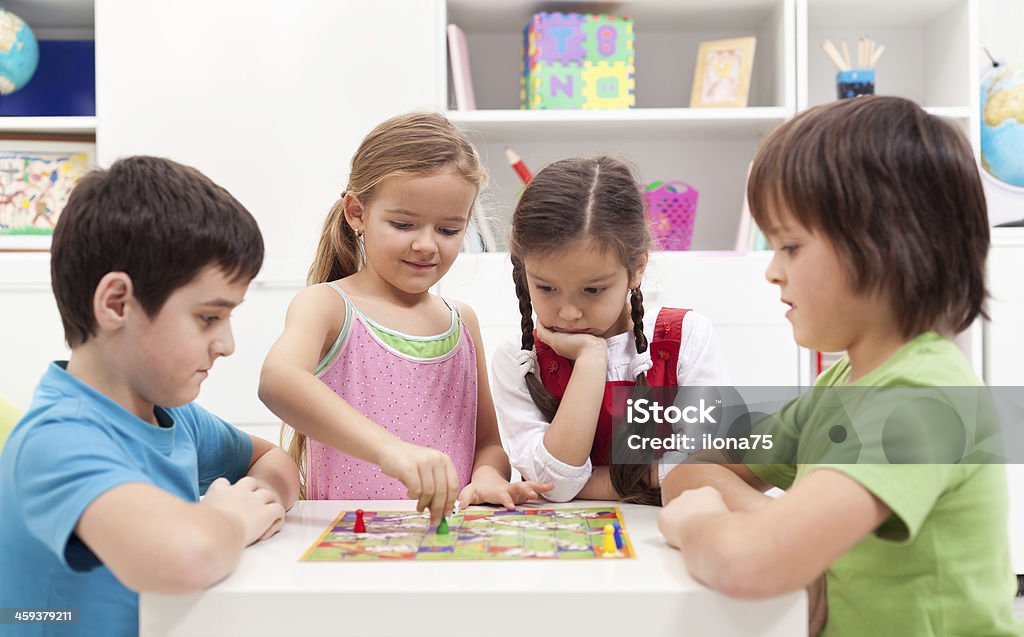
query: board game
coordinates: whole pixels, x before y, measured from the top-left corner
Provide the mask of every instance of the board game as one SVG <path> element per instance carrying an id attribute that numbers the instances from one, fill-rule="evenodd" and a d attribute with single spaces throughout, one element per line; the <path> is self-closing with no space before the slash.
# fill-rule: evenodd
<path id="1" fill-rule="evenodd" d="M 513 511 L 468 509 L 447 519 L 449 533 L 440 535 L 430 526 L 428 514 L 405 511 L 364 511 L 365 532 L 355 533 L 356 511 L 342 511 L 300 559 L 306 561 L 427 560 L 471 560 L 631 558 L 635 556 L 619 507 L 580 507 L 576 508 L 521 508 Z M 605 549 L 605 526 L 618 523 L 622 545 L 611 551 Z"/>

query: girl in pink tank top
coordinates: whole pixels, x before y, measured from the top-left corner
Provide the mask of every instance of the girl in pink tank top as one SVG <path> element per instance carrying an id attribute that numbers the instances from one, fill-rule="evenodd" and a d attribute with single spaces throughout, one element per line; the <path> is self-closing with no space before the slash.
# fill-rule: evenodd
<path id="1" fill-rule="evenodd" d="M 261 373 L 260 398 L 294 431 L 289 449 L 306 475 L 305 496 L 316 499 L 416 499 L 418 511 L 429 507 L 433 522 L 451 511 L 457 496 L 462 505 L 487 502 L 513 507 L 551 489 L 552 485 L 510 481 L 509 461 L 502 447 L 487 381 L 477 320 L 470 308 L 449 303 L 428 291 L 448 270 L 461 249 L 484 172 L 475 150 L 448 120 L 437 114 L 416 113 L 389 119 L 370 132 L 354 155 L 348 187 L 329 212 L 306 287 L 289 305 L 284 332 L 268 354 Z"/>
<path id="2" fill-rule="evenodd" d="M 401 439 L 442 451 L 453 461 L 460 485 L 470 484 L 476 438 L 477 401 L 476 351 L 472 338 L 458 315 L 457 306 L 450 304 L 453 321 L 446 333 L 421 339 L 384 330 L 356 308 L 337 284 L 329 284 L 345 302 L 346 322 L 327 358 L 318 365 L 318 377 L 335 392 L 363 414 Z M 401 482 L 384 474 L 379 467 L 312 439 L 307 439 L 308 466 L 306 492 L 309 499 L 402 499 L 407 490 Z"/>

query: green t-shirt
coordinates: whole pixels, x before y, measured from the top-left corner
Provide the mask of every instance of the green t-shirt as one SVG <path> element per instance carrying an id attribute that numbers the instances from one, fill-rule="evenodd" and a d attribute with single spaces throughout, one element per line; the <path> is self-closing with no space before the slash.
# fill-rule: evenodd
<path id="1" fill-rule="evenodd" d="M 772 433 L 773 450 L 744 457 L 751 470 L 765 481 L 785 490 L 822 466 L 851 477 L 887 505 L 894 514 L 830 566 L 826 573 L 829 613 L 823 635 L 922 636 L 1024 635 L 1024 626 L 1014 619 L 1011 607 L 1017 581 L 1011 570 L 1007 529 L 1008 506 L 1005 467 L 999 463 L 967 464 L 992 458 L 992 432 L 979 391 L 968 388 L 981 386 L 966 359 L 950 341 L 935 333 L 925 333 L 910 341 L 885 363 L 855 383 L 849 383 L 850 364 L 844 357 L 818 379 L 815 388 L 754 427 L 756 433 Z M 907 390 L 874 391 L 872 387 L 935 387 L 943 390 L 926 390 L 921 409 L 906 400 Z M 943 435 L 924 434 L 936 421 Z M 910 464 L 939 457 L 947 464 Z M 966 423 L 961 430 L 953 422 Z"/>

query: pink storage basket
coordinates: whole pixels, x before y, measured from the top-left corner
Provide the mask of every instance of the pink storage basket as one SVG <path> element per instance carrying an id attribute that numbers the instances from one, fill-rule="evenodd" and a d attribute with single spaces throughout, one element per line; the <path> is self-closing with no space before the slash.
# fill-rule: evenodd
<path id="1" fill-rule="evenodd" d="M 690 248 L 697 207 L 698 191 L 682 181 L 663 182 L 659 181 L 650 184 L 647 188 L 645 194 L 653 241 L 655 249 L 674 251 L 684 251 Z"/>

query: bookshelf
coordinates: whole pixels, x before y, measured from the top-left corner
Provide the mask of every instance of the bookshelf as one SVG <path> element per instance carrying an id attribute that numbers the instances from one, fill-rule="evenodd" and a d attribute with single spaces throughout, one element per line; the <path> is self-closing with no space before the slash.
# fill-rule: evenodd
<path id="1" fill-rule="evenodd" d="M 797 8 L 797 105 L 799 110 L 835 99 L 835 69 L 820 49 L 821 41 L 845 39 L 852 44 L 861 36 L 868 35 L 887 48 L 876 68 L 876 93 L 902 96 L 920 103 L 925 109 L 958 125 L 968 136 L 977 155 L 979 147 L 979 69 L 978 4 L 976 0 L 912 0 L 897 2 L 886 0 L 799 0 Z"/>
<path id="2" fill-rule="evenodd" d="M 746 167 L 767 131 L 805 108 L 835 99 L 835 70 L 819 48 L 824 39 L 855 41 L 868 34 L 887 48 L 878 65 L 877 93 L 905 96 L 922 104 L 927 110 L 958 125 L 978 149 L 978 4 L 976 0 L 761 0 L 640 0 L 612 3 L 570 1 L 546 4 L 523 0 L 492 3 L 475 0 L 447 0 L 443 23 L 456 23 L 466 32 L 478 110 L 459 111 L 450 99 L 448 115 L 474 135 L 493 177 L 489 212 L 500 223 L 507 222 L 521 185 L 504 161 L 503 148 L 511 144 L 534 171 L 553 160 L 570 155 L 607 152 L 632 158 L 645 181 L 682 178 L 700 191 L 693 250 L 731 250 L 735 239 Z M 634 18 L 636 41 L 636 108 L 622 111 L 519 111 L 521 30 L 533 13 L 544 10 L 605 12 Z M 688 109 L 697 46 L 701 41 L 754 34 L 758 40 L 747 109 Z M 453 93 L 446 66 L 439 77 L 445 95 Z M 444 41 L 443 24 L 438 35 Z"/>
<path id="3" fill-rule="evenodd" d="M 547 163 L 570 155 L 607 153 L 632 159 L 645 181 L 681 179 L 701 192 L 693 241 L 694 250 L 732 250 L 741 211 L 746 168 L 765 133 L 795 113 L 795 0 L 699 0 L 683 3 L 655 0 L 609 4 L 574 2 L 542 5 L 526 0 L 490 3 L 473 0 L 448 0 L 444 22 L 457 24 L 466 32 L 478 111 L 448 110 L 450 118 L 470 131 L 491 171 L 492 183 L 489 213 L 498 221 L 497 236 L 502 236 L 521 185 L 504 160 L 504 146 L 513 146 L 534 172 Z M 522 28 L 534 12 L 547 9 L 627 15 L 634 20 L 636 40 L 636 108 L 618 111 L 556 110 L 518 110 Z M 748 108 L 688 109 L 698 44 L 702 41 L 756 35 L 757 45 Z M 453 94 L 446 67 L 440 75 L 447 95 Z"/>
<path id="4" fill-rule="evenodd" d="M 37 0 L 12 0 L 3 3 L 4 8 L 21 17 L 32 29 L 37 39 L 41 42 L 53 40 L 93 40 L 95 36 L 94 19 L 94 0 L 52 0 L 42 3 Z M 96 134 L 96 117 L 92 115 L 59 116 L 55 115 L 37 116 L 0 116 L 0 136 L 14 137 L 25 136 L 63 136 L 90 137 Z M 42 71 L 37 69 L 37 74 L 31 81 L 39 83 Z M 67 58 L 61 58 L 60 64 L 68 62 Z M 0 108 L 5 103 L 0 99 Z M 40 65 L 44 63 L 41 58 Z"/>
<path id="5" fill-rule="evenodd" d="M 12 117 L 0 118 L 0 135 L 25 134 L 54 135 L 94 135 L 96 130 L 96 118 L 92 116 L 78 116 L 56 117 L 43 116 L 45 117 Z"/>

